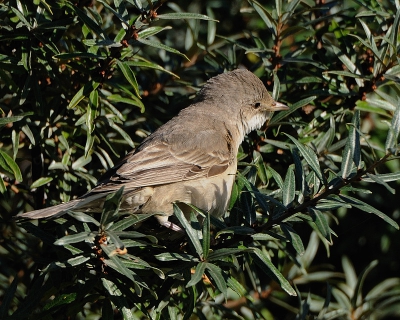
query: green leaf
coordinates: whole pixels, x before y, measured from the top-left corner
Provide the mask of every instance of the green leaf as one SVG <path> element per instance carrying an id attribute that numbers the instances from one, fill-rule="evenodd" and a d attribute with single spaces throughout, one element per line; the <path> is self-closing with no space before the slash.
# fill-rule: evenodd
<path id="1" fill-rule="evenodd" d="M 103 284 L 103 286 L 109 294 L 109 298 L 113 303 L 120 311 L 122 313 L 123 317 L 124 320 L 135 320 L 134 314 L 132 312 L 127 306 L 129 305 L 126 299 L 116 284 L 109 280 L 101 276 L 101 280 Z"/>
<path id="2" fill-rule="evenodd" d="M 0 193 L 4 194 L 6 191 L 7 190 L 3 180 L 4 179 L 0 178 Z"/>
<path id="3" fill-rule="evenodd" d="M 273 99 L 277 101 L 279 97 L 280 85 L 280 81 L 278 76 L 275 70 L 273 76 L 274 74 L 273 80 L 274 82 L 272 95 Z"/>
<path id="4" fill-rule="evenodd" d="M 206 263 L 206 269 L 208 269 L 210 275 L 211 275 L 213 282 L 219 290 L 224 296 L 226 299 L 227 295 L 227 285 L 223 272 L 219 267 L 215 265 L 210 263 Z"/>
<path id="5" fill-rule="evenodd" d="M 101 216 L 100 225 L 106 229 L 109 227 L 108 224 L 114 221 L 118 218 L 119 214 L 119 210 L 124 192 L 124 186 L 122 186 L 117 192 L 109 194 L 107 196 L 104 203 Z"/>
<path id="6" fill-rule="evenodd" d="M 85 58 L 92 59 L 100 59 L 102 60 L 108 58 L 105 56 L 99 55 L 88 52 L 74 52 L 72 53 L 65 53 L 57 54 L 53 56 L 54 59 L 67 60 L 69 60 L 77 58 L 81 59 Z"/>
<path id="7" fill-rule="evenodd" d="M 207 15 L 212 19 L 208 21 L 207 26 L 207 45 L 210 45 L 214 43 L 216 34 L 217 24 L 216 25 L 217 20 L 214 20 L 215 16 L 213 11 L 211 7 L 209 6 L 206 7 Z"/>
<path id="8" fill-rule="evenodd" d="M 353 164 L 358 168 L 360 165 L 361 157 L 360 136 L 359 132 L 360 124 L 360 111 L 356 110 L 352 119 L 352 123 L 349 127 L 349 136 L 347 140 L 346 145 L 342 154 L 342 159 L 341 168 L 342 176 L 344 179 L 348 178 L 351 173 L 353 169 Z"/>
<path id="9" fill-rule="evenodd" d="M 176 19 L 180 20 L 185 19 L 196 19 L 207 20 L 212 21 L 219 22 L 219 21 L 202 14 L 186 12 L 176 12 L 174 13 L 170 13 L 158 15 L 157 16 L 158 19 L 170 19 L 168 20 Z"/>
<path id="10" fill-rule="evenodd" d="M 138 67 L 143 68 L 150 68 L 155 69 L 160 71 L 165 72 L 179 79 L 180 77 L 174 73 L 166 69 L 155 63 L 143 59 L 142 61 L 127 61 L 126 63 L 130 66 Z"/>
<path id="11" fill-rule="evenodd" d="M 130 136 L 121 128 L 112 121 L 109 118 L 109 126 L 118 132 L 124 139 L 132 148 L 135 148 L 135 145 Z"/>
<path id="12" fill-rule="evenodd" d="M 26 112 L 15 116 L 10 116 L 2 118 L 0 118 L 0 127 L 6 125 L 10 123 L 16 122 L 21 120 L 27 116 L 33 115 L 35 113 L 33 112 Z"/>
<path id="13" fill-rule="evenodd" d="M 283 189 L 284 187 L 283 179 L 282 178 L 277 171 L 276 171 L 271 167 L 269 166 L 267 169 L 271 174 L 277 184 L 280 189 Z"/>
<path id="14" fill-rule="evenodd" d="M 270 14 L 259 2 L 252 0 L 250 2 L 250 3 L 254 8 L 265 23 L 269 29 L 271 33 L 275 36 L 277 35 L 276 22 L 276 21 Z"/>
<path id="15" fill-rule="evenodd" d="M 294 171 L 293 166 L 289 166 L 286 174 L 284 182 L 282 191 L 283 195 L 283 204 L 287 207 L 291 207 L 295 198 L 295 194 L 296 188 Z"/>
<path id="16" fill-rule="evenodd" d="M 211 235 L 210 230 L 210 215 L 207 211 L 205 218 L 204 216 L 203 224 L 202 240 L 203 251 L 203 255 L 204 259 L 207 259 L 209 254 L 210 248 L 210 239 Z"/>
<path id="17" fill-rule="evenodd" d="M 13 159 L 8 154 L 3 151 L 0 150 L 0 168 L 1 168 L 10 173 L 12 173 L 17 181 L 22 182 L 23 180 L 21 172 L 19 167 Z"/>
<path id="18" fill-rule="evenodd" d="M 234 291 L 241 297 L 246 296 L 248 293 L 244 286 L 238 281 L 233 277 L 229 277 L 227 283 L 228 287 L 230 288 Z"/>
<path id="19" fill-rule="evenodd" d="M 29 139 L 32 145 L 35 145 L 36 143 L 34 136 L 29 126 L 28 125 L 24 125 L 21 129 L 27 136 Z"/>
<path id="20" fill-rule="evenodd" d="M 233 255 L 238 255 L 238 254 L 246 251 L 248 249 L 238 248 L 225 248 L 221 249 L 218 249 L 210 253 L 207 260 L 209 261 L 218 260 L 222 260 L 229 257 Z"/>
<path id="21" fill-rule="evenodd" d="M 77 220 L 81 222 L 87 223 L 91 223 L 95 225 L 96 226 L 100 226 L 100 225 L 99 221 L 98 221 L 89 215 L 85 213 L 81 212 L 79 212 L 67 211 L 68 215 Z"/>
<path id="22" fill-rule="evenodd" d="M 138 39 L 145 39 L 158 33 L 164 30 L 168 30 L 173 28 L 169 26 L 165 27 L 153 26 L 155 27 L 150 27 L 138 32 Z"/>
<path id="23" fill-rule="evenodd" d="M 91 232 L 81 232 L 79 233 L 65 236 L 61 238 L 54 242 L 55 245 L 63 246 L 67 244 L 78 243 L 78 242 L 87 241 L 93 243 L 95 239 L 96 234 L 95 234 Z"/>
<path id="24" fill-rule="evenodd" d="M 270 122 L 270 125 L 278 122 L 285 118 L 286 118 L 292 113 L 300 108 L 301 108 L 309 104 L 315 100 L 318 97 L 314 95 L 309 97 L 308 97 L 298 101 L 290 106 L 290 109 L 286 111 L 282 111 L 275 113 L 273 117 Z"/>
<path id="25" fill-rule="evenodd" d="M 389 150 L 395 150 L 397 146 L 398 142 L 399 141 L 397 141 L 400 130 L 400 99 L 398 96 L 397 99 L 397 104 L 396 109 L 393 115 L 393 116 L 386 140 L 385 145 L 385 151 L 388 152 L 392 152 Z"/>
<path id="26" fill-rule="evenodd" d="M 351 304 L 354 309 L 358 306 L 358 301 L 360 298 L 362 293 L 362 289 L 365 279 L 368 274 L 373 268 L 377 266 L 378 262 L 378 260 L 374 260 L 362 271 L 359 277 L 355 289 L 354 287 L 354 292 L 351 298 Z"/>
<path id="27" fill-rule="evenodd" d="M 86 97 L 90 95 L 94 90 L 96 90 L 99 85 L 99 83 L 92 80 L 93 81 L 90 81 L 81 88 L 75 95 L 71 100 L 67 108 L 70 109 L 74 108 L 78 103 Z"/>
<path id="28" fill-rule="evenodd" d="M 89 133 L 93 132 L 95 128 L 95 123 L 94 121 L 97 115 L 97 111 L 99 106 L 98 90 L 94 90 L 90 93 L 89 98 L 89 103 L 87 109 L 86 124 L 88 128 Z"/>
<path id="29" fill-rule="evenodd" d="M 244 226 L 233 226 L 231 227 L 227 227 L 221 230 L 216 234 L 216 238 L 217 238 L 223 234 L 229 234 L 246 235 L 250 235 L 254 233 L 255 232 L 253 228 L 248 227 Z"/>
<path id="30" fill-rule="evenodd" d="M 125 248 L 125 246 L 124 244 L 117 234 L 113 232 L 108 229 L 107 230 L 106 234 L 110 239 L 110 243 L 114 244 L 117 248 L 121 250 Z"/>
<path id="31" fill-rule="evenodd" d="M 385 186 L 386 189 L 393 194 L 395 194 L 395 189 L 391 188 L 383 179 L 380 179 L 379 175 L 375 175 L 367 173 L 367 176 L 372 180 L 377 183 L 381 184 L 381 185 Z"/>
<path id="32" fill-rule="evenodd" d="M 335 135 L 335 129 L 334 127 L 330 127 L 327 131 L 322 133 L 322 137 L 321 138 L 318 142 L 317 147 L 317 152 L 320 153 L 323 151 L 325 151 L 331 146 L 333 141 L 334 141 Z"/>
<path id="33" fill-rule="evenodd" d="M 15 130 L 12 130 L 11 138 L 12 140 L 13 160 L 15 161 L 19 148 L 20 134 L 20 132 Z"/>
<path id="34" fill-rule="evenodd" d="M 349 77 L 357 79 L 365 79 L 365 77 L 361 75 L 352 73 L 347 71 L 338 71 L 334 70 L 332 71 L 325 71 L 324 74 L 333 74 L 343 76 Z"/>
<path id="35" fill-rule="evenodd" d="M 32 29 L 32 25 L 28 22 L 23 14 L 15 8 L 11 6 L 10 7 L 10 8 L 19 19 L 29 30 Z"/>
<path id="36" fill-rule="evenodd" d="M 331 43 L 330 42 L 331 48 L 332 48 L 334 52 L 347 68 L 350 72 L 359 75 L 361 75 L 361 72 L 345 53 L 344 53 L 337 47 Z M 365 86 L 362 79 L 355 78 L 355 82 L 356 81 L 358 86 L 361 87 Z M 324 40 L 326 39 L 325 37 Z"/>
<path id="37" fill-rule="evenodd" d="M 82 156 L 77 159 L 77 160 L 73 162 L 71 167 L 72 167 L 73 170 L 77 170 L 86 171 L 84 168 L 84 166 L 88 164 L 92 161 L 92 157 L 90 156 L 84 157 L 86 156 Z"/>
<path id="38" fill-rule="evenodd" d="M 196 252 L 201 259 L 203 258 L 203 248 L 199 239 L 197 231 L 192 227 L 186 218 L 182 211 L 176 203 L 173 204 L 174 208 L 174 213 L 185 230 Z"/>
<path id="39" fill-rule="evenodd" d="M 103 39 L 108 39 L 108 38 L 100 26 L 83 11 L 79 8 L 71 3 L 66 2 L 66 6 L 68 6 L 71 10 L 75 12 L 75 13 L 86 25 L 86 26 Z"/>
<path id="40" fill-rule="evenodd" d="M 259 206 L 263 211 L 264 215 L 266 215 L 270 213 L 269 204 L 268 206 L 267 198 L 261 193 L 257 191 L 253 191 L 253 195 L 254 195 Z"/>
<path id="41" fill-rule="evenodd" d="M 32 189 L 37 188 L 50 182 L 53 180 L 53 177 L 43 177 L 41 178 L 40 178 L 35 181 L 34 181 L 30 187 L 30 189 Z"/>
<path id="42" fill-rule="evenodd" d="M 192 276 L 190 281 L 186 284 L 186 288 L 190 287 L 195 285 L 202 280 L 206 267 L 207 263 L 203 262 L 201 262 L 196 266 L 195 271 L 195 272 Z"/>
<path id="43" fill-rule="evenodd" d="M 375 174 L 375 177 L 378 177 L 380 181 L 388 182 L 400 180 L 400 172 L 395 172 L 397 173 L 379 174 Z M 363 177 L 362 180 L 366 182 L 376 182 L 370 178 L 367 178 Z"/>
<path id="44" fill-rule="evenodd" d="M 360 200 L 354 198 L 347 195 L 340 195 L 340 198 L 344 200 L 347 203 L 354 207 L 366 212 L 375 214 L 376 215 L 385 221 L 392 226 L 397 229 L 399 229 L 399 226 L 395 221 L 379 210 L 367 204 Z"/>
<path id="45" fill-rule="evenodd" d="M 330 242 L 332 241 L 331 234 L 331 232 L 328 221 L 323 213 L 316 209 L 311 207 L 310 209 L 309 207 L 309 213 L 310 215 L 313 219 L 313 221 L 324 238 Z"/>
<path id="46" fill-rule="evenodd" d="M 132 96 L 128 98 L 123 97 L 117 94 L 114 94 L 109 96 L 106 98 L 110 101 L 123 103 L 136 106 L 140 108 L 141 113 L 145 112 L 145 108 L 144 104 L 137 98 L 138 97 Z"/>
<path id="47" fill-rule="evenodd" d="M 390 43 L 395 45 L 394 46 L 390 46 L 390 55 L 392 56 L 398 54 L 397 48 L 398 42 L 398 36 L 400 21 L 400 10 L 396 10 L 396 13 L 395 18 L 393 24 L 389 30 L 388 31 L 389 34 L 387 35 L 390 40 Z"/>
<path id="48" fill-rule="evenodd" d="M 119 60 L 117 60 L 117 64 L 124 76 L 131 85 L 133 88 L 137 96 L 140 98 L 139 88 L 138 85 L 135 75 L 127 63 Z"/>
<path id="49" fill-rule="evenodd" d="M 296 183 L 301 186 L 300 187 L 300 191 L 298 197 L 298 201 L 299 203 L 303 203 L 304 199 L 309 193 L 308 186 L 306 180 L 302 162 L 299 156 L 297 148 L 292 148 L 292 156 L 294 161 L 295 169 L 295 173 Z"/>
<path id="50" fill-rule="evenodd" d="M 342 201 L 340 201 L 337 199 L 333 199 L 329 198 L 331 199 L 323 199 L 318 202 L 315 208 L 318 210 L 325 211 L 334 210 L 340 208 L 351 208 L 351 205 L 349 205 Z"/>
<path id="51" fill-rule="evenodd" d="M 132 215 L 121 220 L 115 223 L 109 228 L 106 230 L 117 231 L 122 231 L 132 226 L 132 225 L 140 223 L 146 220 L 155 215 L 155 213 L 146 214 L 140 213 L 142 214 L 132 214 Z"/>
<path id="52" fill-rule="evenodd" d="M 79 255 L 62 262 L 56 261 L 58 262 L 53 262 L 47 267 L 42 271 L 44 272 L 49 271 L 54 269 L 57 268 L 66 268 L 78 266 L 86 262 L 91 259 L 90 253 L 86 253 L 88 254 Z"/>
<path id="53" fill-rule="evenodd" d="M 110 259 L 111 260 L 105 259 L 103 261 L 104 263 L 112 268 L 121 274 L 125 276 L 133 282 L 135 282 L 135 280 L 133 276 L 133 272 L 124 265 L 116 252 L 111 248 L 114 246 L 110 246 L 103 244 L 101 244 L 101 248 Z M 109 262 L 111 261 L 112 263 Z"/>
<path id="54" fill-rule="evenodd" d="M 313 150 L 307 146 L 300 143 L 298 140 L 291 136 L 285 133 L 285 135 L 289 137 L 295 144 L 298 147 L 299 151 L 313 171 L 314 171 L 320 181 L 324 181 L 324 177 L 322 175 L 320 167 L 317 156 Z"/>
<path id="55" fill-rule="evenodd" d="M 49 310 L 58 306 L 61 306 L 66 304 L 70 304 L 74 302 L 75 301 L 78 294 L 79 293 L 75 293 L 65 294 L 66 293 L 62 294 L 52 300 L 43 307 L 43 310 Z"/>
<path id="56" fill-rule="evenodd" d="M 177 261 L 175 260 L 181 261 L 185 261 L 196 262 L 200 261 L 195 257 L 189 254 L 183 253 L 178 253 L 172 252 L 170 253 L 162 253 L 154 256 L 157 260 L 162 261 Z"/>
<path id="57" fill-rule="evenodd" d="M 280 226 L 282 230 L 286 236 L 289 240 L 291 244 L 292 244 L 296 251 L 300 256 L 304 254 L 305 251 L 303 243 L 300 237 L 294 229 L 287 224 L 286 223 L 282 223 Z"/>
<path id="58" fill-rule="evenodd" d="M 279 283 L 283 290 L 286 291 L 289 295 L 293 296 L 297 296 L 296 292 L 285 278 L 273 264 L 269 258 L 259 249 L 258 248 L 254 248 L 252 255 L 255 259 L 255 261 L 266 274 L 272 279 Z"/>
<path id="59" fill-rule="evenodd" d="M 127 29 L 131 26 L 129 26 L 129 22 L 125 20 L 125 18 L 119 13 L 112 8 L 106 1 L 102 0 L 96 0 L 102 4 L 116 16 L 123 24 L 125 29 Z"/>
<path id="60" fill-rule="evenodd" d="M 86 139 L 85 150 L 84 157 L 87 158 L 89 157 L 89 153 L 94 150 L 92 150 L 92 149 L 95 139 L 95 135 L 91 134 L 88 129 L 87 133 L 87 137 Z"/>
<path id="61" fill-rule="evenodd" d="M 177 54 L 183 57 L 187 60 L 190 61 L 190 59 L 184 54 L 183 54 L 177 50 L 163 44 L 159 42 L 151 40 L 145 39 L 138 39 L 136 40 L 140 42 L 143 44 L 154 47 L 158 49 L 164 50 L 170 52 Z"/>

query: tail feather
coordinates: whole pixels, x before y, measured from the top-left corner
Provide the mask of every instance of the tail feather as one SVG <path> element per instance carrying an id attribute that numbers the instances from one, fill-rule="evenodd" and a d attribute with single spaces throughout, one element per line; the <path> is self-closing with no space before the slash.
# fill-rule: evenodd
<path id="1" fill-rule="evenodd" d="M 34 219 L 53 218 L 61 216 L 70 210 L 85 209 L 85 211 L 92 211 L 91 208 L 101 208 L 103 201 L 99 202 L 91 203 L 100 198 L 105 198 L 106 194 L 102 193 L 98 193 L 86 196 L 81 198 L 47 208 L 31 211 L 26 213 L 18 214 L 15 219 Z"/>
<path id="2" fill-rule="evenodd" d="M 66 213 L 67 211 L 72 209 L 80 200 L 77 199 L 69 202 L 46 208 L 32 211 L 25 213 L 19 214 L 15 217 L 18 219 L 39 219 L 51 217 L 57 217 L 62 215 Z"/>

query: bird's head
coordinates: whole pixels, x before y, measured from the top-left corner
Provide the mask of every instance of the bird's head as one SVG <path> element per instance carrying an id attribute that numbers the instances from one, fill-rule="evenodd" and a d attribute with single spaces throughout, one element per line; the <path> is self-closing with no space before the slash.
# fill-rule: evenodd
<path id="1" fill-rule="evenodd" d="M 222 114 L 228 114 L 230 119 L 234 120 L 236 124 L 242 125 L 241 131 L 246 135 L 253 130 L 261 128 L 264 124 L 272 115 L 273 111 L 289 110 L 287 106 L 274 100 L 269 94 L 261 80 L 250 71 L 243 69 L 236 69 L 236 70 L 222 74 L 212 78 L 207 82 L 197 96 L 197 102 L 207 101 L 210 106 L 213 106 L 214 110 Z"/>

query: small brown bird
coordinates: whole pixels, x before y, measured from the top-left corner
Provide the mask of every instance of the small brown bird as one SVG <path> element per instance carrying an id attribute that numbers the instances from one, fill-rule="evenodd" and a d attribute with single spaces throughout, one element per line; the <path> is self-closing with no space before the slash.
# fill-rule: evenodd
<path id="1" fill-rule="evenodd" d="M 80 198 L 56 206 L 17 215 L 17 218 L 37 219 L 60 216 L 68 211 L 100 212 L 106 196 L 124 186 L 124 194 L 121 209 L 132 213 L 155 213 L 160 224 L 175 230 L 181 229 L 167 219 L 173 214 L 173 202 L 184 202 L 189 203 L 218 217 L 225 213 L 231 194 L 237 168 L 237 157 L 238 149 L 246 134 L 261 127 L 271 116 L 272 111 L 287 110 L 287 106 L 274 101 L 259 78 L 247 70 L 238 69 L 211 78 L 204 86 L 193 103 L 145 139 L 141 145 L 130 153 L 117 165 L 109 171 L 101 181 L 89 192 Z"/>

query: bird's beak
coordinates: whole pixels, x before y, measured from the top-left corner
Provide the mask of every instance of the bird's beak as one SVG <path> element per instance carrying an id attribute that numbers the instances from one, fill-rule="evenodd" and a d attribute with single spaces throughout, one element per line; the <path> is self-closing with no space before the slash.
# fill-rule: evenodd
<path id="1" fill-rule="evenodd" d="M 270 101 L 264 101 L 260 102 L 262 108 L 261 110 L 265 112 L 269 112 L 280 111 L 289 110 L 289 107 L 279 102 L 274 101 L 268 100 Z"/>
<path id="2" fill-rule="evenodd" d="M 289 110 L 289 107 L 279 102 L 275 102 L 269 107 L 270 111 L 280 111 Z"/>

